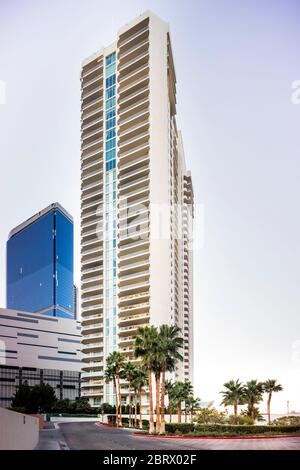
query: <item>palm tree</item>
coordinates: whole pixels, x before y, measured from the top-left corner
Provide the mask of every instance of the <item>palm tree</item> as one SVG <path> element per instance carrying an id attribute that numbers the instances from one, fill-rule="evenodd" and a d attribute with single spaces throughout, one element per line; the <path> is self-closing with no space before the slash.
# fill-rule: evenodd
<path id="1" fill-rule="evenodd" d="M 263 397 L 263 383 L 256 380 L 252 380 L 247 382 L 244 388 L 244 397 L 245 401 L 248 405 L 248 412 L 249 416 L 253 419 L 255 419 L 255 405 L 260 403 L 262 401 Z"/>
<path id="2" fill-rule="evenodd" d="M 143 387 L 147 385 L 148 383 L 148 374 L 147 369 L 144 365 L 139 365 L 137 368 L 137 374 L 134 380 L 134 383 L 137 389 L 139 389 L 139 415 L 140 413 L 139 426 L 141 430 L 142 428 L 142 401 Z M 136 426 L 136 417 L 135 419 L 135 428 Z"/>
<path id="3" fill-rule="evenodd" d="M 104 377 L 106 381 L 106 383 L 111 383 L 109 382 L 113 381 L 114 392 L 116 397 L 116 423 L 117 427 L 119 426 L 119 422 L 118 405 L 118 394 L 116 378 L 116 374 L 115 369 L 112 365 L 108 365 L 106 368 L 104 375 Z"/>
<path id="4" fill-rule="evenodd" d="M 187 422 L 187 402 L 191 395 L 192 397 L 193 395 L 193 386 L 190 381 L 185 381 L 184 384 L 184 393 L 185 411 L 185 422 Z"/>
<path id="5" fill-rule="evenodd" d="M 167 370 L 169 373 L 175 369 L 176 361 L 184 359 L 183 358 L 179 351 L 183 346 L 183 338 L 180 336 L 181 332 L 180 328 L 176 325 L 172 325 L 170 326 L 165 324 L 160 326 L 159 333 L 159 344 L 158 359 L 160 363 L 161 375 L 161 421 L 160 432 L 165 434 L 165 394 L 166 374 Z"/>
<path id="6" fill-rule="evenodd" d="M 113 368 L 116 381 L 116 391 L 117 389 L 116 398 L 116 407 L 118 406 L 117 404 L 119 401 L 119 419 L 121 427 L 122 425 L 122 403 L 121 394 L 120 379 L 120 375 L 125 363 L 123 355 L 120 352 L 114 351 L 107 358 L 107 367 L 111 367 Z M 117 394 L 119 399 L 117 401 Z"/>
<path id="7" fill-rule="evenodd" d="M 240 405 L 244 403 L 244 387 L 242 383 L 241 383 L 238 378 L 237 380 L 231 380 L 227 382 L 223 385 L 226 390 L 221 392 L 223 396 L 223 401 L 222 399 L 221 405 L 228 406 L 233 406 L 234 408 L 234 414 L 235 418 L 237 418 L 238 412 L 238 405 Z"/>
<path id="8" fill-rule="evenodd" d="M 174 384 L 170 381 L 166 381 L 165 384 L 165 393 L 168 397 L 169 407 L 169 421 L 171 424 L 172 420 L 172 412 L 174 397 Z"/>
<path id="9" fill-rule="evenodd" d="M 152 435 L 154 432 L 153 399 L 152 378 L 153 366 L 155 359 L 158 341 L 158 334 L 157 329 L 153 326 L 147 326 L 143 328 L 139 327 L 137 335 L 135 341 L 135 356 L 142 358 L 143 362 L 147 367 L 148 375 L 149 389 L 150 427 L 149 431 Z"/>
<path id="10" fill-rule="evenodd" d="M 177 381 L 174 385 L 174 399 L 176 400 L 177 404 L 178 423 L 181 423 L 182 409 L 182 401 L 184 401 L 186 397 L 186 389 L 185 382 Z"/>
<path id="11" fill-rule="evenodd" d="M 156 432 L 160 434 L 161 419 L 160 394 L 161 369 L 161 364 L 160 359 L 159 361 L 161 355 L 159 351 L 156 351 L 156 355 L 155 359 L 153 363 L 153 370 L 155 378 L 156 398 L 155 397 L 156 407 Z"/>
<path id="12" fill-rule="evenodd" d="M 136 366 L 136 369 L 135 374 L 132 380 L 132 384 L 134 391 L 134 426 L 136 429 L 137 425 L 137 396 L 139 383 L 138 380 L 138 371 Z"/>
<path id="13" fill-rule="evenodd" d="M 191 416 L 191 422 L 193 421 L 194 411 L 196 409 L 200 407 L 200 398 L 196 397 L 195 399 L 193 395 L 191 395 L 191 397 L 190 395 L 186 401 L 186 403 L 190 412 Z"/>
<path id="14" fill-rule="evenodd" d="M 126 362 L 123 367 L 123 369 L 121 372 L 120 376 L 128 381 L 129 399 L 129 427 L 131 427 L 131 390 L 132 382 L 136 374 L 136 368 L 134 364 L 130 362 Z"/>
<path id="15" fill-rule="evenodd" d="M 278 384 L 276 379 L 269 379 L 264 382 L 263 387 L 263 391 L 268 394 L 267 408 L 268 418 L 268 424 L 272 423 L 271 422 L 271 408 L 270 410 L 271 404 L 272 394 L 275 393 L 279 392 L 283 390 L 282 384 Z"/>

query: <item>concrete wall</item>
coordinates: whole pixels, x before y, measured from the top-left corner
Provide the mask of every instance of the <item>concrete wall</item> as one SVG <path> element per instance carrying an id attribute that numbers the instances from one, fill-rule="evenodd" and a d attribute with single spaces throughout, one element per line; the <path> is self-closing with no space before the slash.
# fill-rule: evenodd
<path id="1" fill-rule="evenodd" d="M 31 450 L 35 448 L 39 439 L 39 420 L 36 418 L 0 408 L 0 450 Z"/>

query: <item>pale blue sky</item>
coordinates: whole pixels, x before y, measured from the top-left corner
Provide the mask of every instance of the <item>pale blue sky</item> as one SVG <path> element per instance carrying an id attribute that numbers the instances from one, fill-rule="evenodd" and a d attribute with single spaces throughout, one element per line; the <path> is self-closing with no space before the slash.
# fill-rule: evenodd
<path id="1" fill-rule="evenodd" d="M 80 118 L 80 67 L 82 59 L 114 41 L 117 29 L 146 9 L 150 9 L 170 23 L 178 84 L 178 120 L 183 133 L 187 161 L 193 175 L 196 202 L 205 205 L 205 245 L 195 256 L 195 383 L 197 394 L 204 399 L 217 399 L 223 382 L 231 378 L 279 378 L 286 390 L 274 400 L 274 409 L 285 411 L 287 398 L 300 411 L 300 353 L 296 341 L 300 341 L 300 286 L 299 158 L 300 106 L 291 104 L 291 83 L 300 78 L 300 3 L 296 0 L 130 0 L 125 1 L 81 0 L 0 0 L 0 79 L 7 83 L 7 102 L 0 106 L 0 212 L 0 305 L 5 307 L 5 242 L 10 229 L 50 203 L 58 200 L 74 216 L 76 225 L 77 282 L 79 278 Z"/>

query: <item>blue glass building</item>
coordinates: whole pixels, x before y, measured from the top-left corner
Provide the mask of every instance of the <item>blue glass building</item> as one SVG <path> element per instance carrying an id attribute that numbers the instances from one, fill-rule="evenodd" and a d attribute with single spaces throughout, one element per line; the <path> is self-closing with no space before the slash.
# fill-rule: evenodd
<path id="1" fill-rule="evenodd" d="M 73 218 L 57 203 L 54 203 L 11 231 L 7 243 L 7 308 L 66 318 L 74 318 L 74 301 L 73 246 L 74 242 L 73 229 Z"/>

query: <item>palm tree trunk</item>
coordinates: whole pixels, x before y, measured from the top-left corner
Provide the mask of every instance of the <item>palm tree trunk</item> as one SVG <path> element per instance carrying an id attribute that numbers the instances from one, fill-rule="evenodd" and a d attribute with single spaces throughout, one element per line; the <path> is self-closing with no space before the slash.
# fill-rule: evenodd
<path id="1" fill-rule="evenodd" d="M 150 434 L 153 434 L 154 432 L 154 426 L 153 407 L 153 399 L 152 380 L 152 369 L 151 365 L 148 365 L 148 372 L 149 390 L 149 398 L 150 404 L 149 402 L 150 419 L 150 423 L 149 430 Z"/>
<path id="2" fill-rule="evenodd" d="M 156 432 L 159 433 L 160 433 L 160 372 L 158 372 L 155 374 L 156 384 Z"/>
<path id="3" fill-rule="evenodd" d="M 116 378 L 114 377 L 113 379 L 115 395 L 116 397 L 116 423 L 117 427 L 119 426 L 119 422 L 118 409 L 118 394 L 116 382 Z"/>
<path id="4" fill-rule="evenodd" d="M 178 401 L 178 423 L 181 423 L 181 410 L 182 412 L 181 407 L 181 401 Z"/>
<path id="5" fill-rule="evenodd" d="M 269 394 L 267 405 L 268 421 L 269 426 L 271 423 L 271 408 L 270 410 L 271 404 L 271 394 Z"/>
<path id="6" fill-rule="evenodd" d="M 187 423 L 187 406 L 185 401 L 185 423 Z"/>
<path id="7" fill-rule="evenodd" d="M 131 427 L 131 382 L 129 379 L 129 427 Z"/>
<path id="8" fill-rule="evenodd" d="M 165 377 L 166 371 L 165 367 L 163 367 L 162 372 L 162 376 L 161 395 L 161 424 L 160 433 L 163 434 L 165 433 Z"/>
<path id="9" fill-rule="evenodd" d="M 140 408 L 139 412 L 140 416 L 140 421 L 139 426 L 142 431 L 142 386 L 140 385 L 139 395 L 140 399 Z"/>
<path id="10" fill-rule="evenodd" d="M 237 418 L 238 412 L 238 405 L 236 401 L 234 403 L 234 414 L 235 418 Z"/>
<path id="11" fill-rule="evenodd" d="M 118 387 L 119 397 L 119 410 L 120 410 L 119 414 L 120 426 L 122 426 L 122 402 L 121 393 L 120 380 L 118 376 L 117 378 Z"/>
<path id="12" fill-rule="evenodd" d="M 137 390 L 135 386 L 134 390 L 134 394 L 135 408 L 134 423 L 134 426 L 136 429 L 137 425 Z"/>

